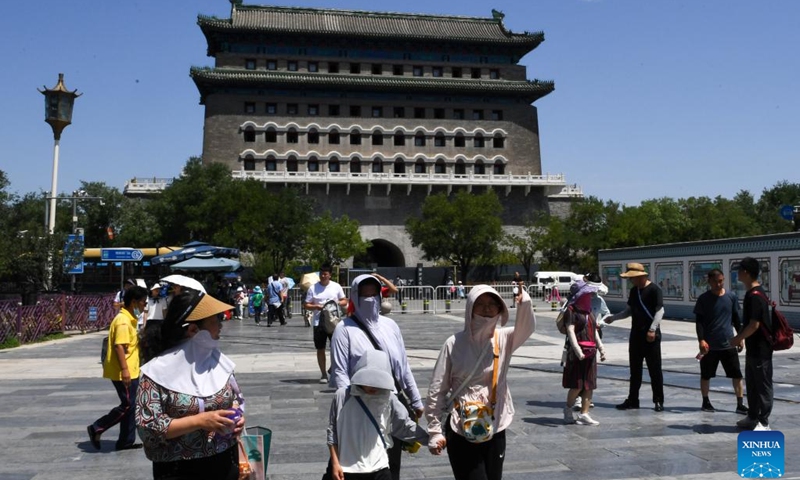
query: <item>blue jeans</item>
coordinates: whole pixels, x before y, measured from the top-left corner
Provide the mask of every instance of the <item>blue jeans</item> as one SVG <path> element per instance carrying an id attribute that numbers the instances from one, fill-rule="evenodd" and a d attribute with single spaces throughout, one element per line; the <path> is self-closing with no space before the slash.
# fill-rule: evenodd
<path id="1" fill-rule="evenodd" d="M 92 426 L 96 434 L 101 434 L 115 425 L 120 423 L 120 430 L 118 439 L 115 446 L 117 449 L 125 447 L 135 443 L 136 436 L 135 421 L 135 406 L 136 394 L 138 389 L 139 379 L 131 379 L 131 385 L 126 388 L 122 381 L 112 381 L 120 400 L 120 405 L 110 410 L 109 413 L 95 421 Z"/>

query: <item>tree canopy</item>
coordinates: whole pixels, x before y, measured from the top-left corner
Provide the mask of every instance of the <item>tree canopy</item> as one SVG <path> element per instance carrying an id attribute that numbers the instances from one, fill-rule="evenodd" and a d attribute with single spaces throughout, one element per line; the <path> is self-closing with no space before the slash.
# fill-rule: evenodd
<path id="1" fill-rule="evenodd" d="M 475 195 L 462 190 L 450 197 L 442 193 L 427 197 L 423 204 L 421 217 L 409 217 L 406 223 L 406 229 L 414 246 L 422 250 L 426 259 L 434 261 L 444 260 L 458 267 L 462 280 L 466 282 L 466 275 L 471 267 L 484 260 L 491 259 L 495 253 L 502 237 L 501 204 L 493 190 L 481 195 Z"/>

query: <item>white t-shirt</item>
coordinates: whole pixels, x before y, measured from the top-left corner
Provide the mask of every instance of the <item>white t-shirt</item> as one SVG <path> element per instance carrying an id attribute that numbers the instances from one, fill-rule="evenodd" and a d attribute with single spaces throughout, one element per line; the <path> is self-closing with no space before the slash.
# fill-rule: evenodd
<path id="1" fill-rule="evenodd" d="M 342 287 L 337 282 L 330 280 L 327 286 L 324 286 L 319 282 L 310 287 L 306 295 L 305 303 L 310 303 L 316 305 L 323 305 L 330 300 L 340 300 L 346 297 L 345 296 Z M 320 310 L 313 310 L 313 324 L 315 327 L 319 325 Z"/>
<path id="2" fill-rule="evenodd" d="M 147 305 L 147 320 L 164 320 L 164 311 L 166 308 L 166 298 L 162 298 L 158 297 L 157 298 L 149 297 Z"/>

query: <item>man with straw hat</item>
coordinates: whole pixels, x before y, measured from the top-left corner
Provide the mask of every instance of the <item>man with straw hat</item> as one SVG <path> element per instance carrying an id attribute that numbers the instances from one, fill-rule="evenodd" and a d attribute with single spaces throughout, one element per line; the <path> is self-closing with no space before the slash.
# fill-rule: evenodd
<path id="1" fill-rule="evenodd" d="M 639 391 L 641 386 L 643 373 L 642 362 L 646 361 L 653 391 L 654 411 L 659 412 L 663 411 L 664 393 L 661 360 L 661 340 L 660 323 L 664 314 L 662 290 L 648 279 L 648 273 L 641 263 L 627 263 L 625 272 L 620 276 L 629 279 L 633 285 L 629 293 L 627 306 L 624 311 L 603 319 L 606 324 L 628 317 L 632 318 L 629 342 L 630 385 L 627 399 L 615 407 L 620 410 L 639 409 Z"/>

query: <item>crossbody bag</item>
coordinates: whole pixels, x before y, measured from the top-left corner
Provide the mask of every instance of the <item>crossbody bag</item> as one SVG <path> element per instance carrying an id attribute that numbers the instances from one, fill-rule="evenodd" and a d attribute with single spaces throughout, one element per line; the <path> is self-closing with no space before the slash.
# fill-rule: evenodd
<path id="1" fill-rule="evenodd" d="M 489 405 L 479 401 L 459 402 L 456 397 L 466 386 L 472 378 L 485 357 L 486 349 L 470 374 L 458 389 L 453 392 L 449 399 L 455 400 L 453 405 L 459 412 L 461 428 L 466 439 L 472 443 L 482 443 L 490 440 L 494 434 L 494 423 L 497 393 L 499 358 L 499 338 L 498 333 L 495 329 L 493 340 L 493 363 L 492 382 L 489 401 Z"/>

